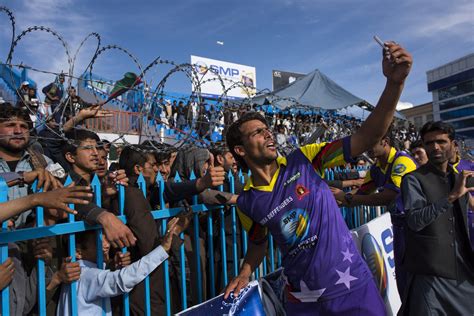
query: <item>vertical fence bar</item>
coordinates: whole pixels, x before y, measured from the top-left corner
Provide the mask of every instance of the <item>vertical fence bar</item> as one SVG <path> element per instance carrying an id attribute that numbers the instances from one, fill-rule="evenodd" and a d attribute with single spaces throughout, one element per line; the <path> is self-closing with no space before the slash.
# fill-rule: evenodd
<path id="1" fill-rule="evenodd" d="M 208 239 L 208 244 L 209 262 L 209 266 L 210 276 L 209 274 L 210 282 L 210 294 L 212 297 L 215 296 L 215 276 L 214 255 L 214 245 L 213 241 L 214 237 L 213 228 L 213 214 L 212 210 L 210 210 L 207 215 L 207 219 Z"/>
<path id="2" fill-rule="evenodd" d="M 96 229 L 96 248 L 97 264 L 97 268 L 102 269 L 104 268 L 103 259 L 103 254 L 102 239 L 103 235 L 102 233 L 102 229 Z M 94 193 L 94 197 L 95 203 L 98 207 L 102 207 L 102 202 L 101 185 L 100 181 L 97 175 L 95 174 L 91 182 L 91 186 Z M 106 316 L 106 304 L 104 299 L 102 299 L 102 315 Z"/>
<path id="3" fill-rule="evenodd" d="M 70 293 L 69 297 L 70 309 L 71 316 L 77 316 L 77 281 L 75 281 L 70 284 Z M 68 256 L 71 257 L 71 262 L 75 262 L 76 260 L 75 234 L 68 234 Z M 68 214 L 68 223 L 74 223 L 75 219 L 73 214 Z M 68 175 L 64 185 L 67 186 L 71 184 L 73 179 Z M 75 209 L 75 204 L 69 204 L 70 209 Z"/>
<path id="4" fill-rule="evenodd" d="M 122 185 L 117 185 L 118 191 L 119 215 L 124 215 L 125 197 L 125 187 Z M 124 316 L 128 316 L 130 315 L 129 294 L 130 293 L 124 293 L 123 296 L 123 314 Z M 122 254 L 127 252 L 127 248 L 125 247 L 121 249 Z"/>
<path id="5" fill-rule="evenodd" d="M 38 289 L 37 287 L 38 293 L 38 314 L 41 316 L 46 315 L 46 296 L 45 273 L 45 263 L 43 259 L 37 259 L 37 275 Z M 44 209 L 41 205 L 36 208 L 36 227 L 40 227 L 44 226 Z M 37 180 L 33 184 L 33 192 L 43 192 L 42 188 L 37 191 Z"/>
<path id="6" fill-rule="evenodd" d="M 245 230 L 242 225 L 241 231 L 242 241 L 242 248 L 243 256 L 245 256 L 247 252 L 247 234 L 246 230 Z M 245 185 L 245 178 L 242 172 L 242 170 L 239 170 L 239 179 L 243 185 L 244 183 Z"/>
<path id="7" fill-rule="evenodd" d="M 198 303 L 201 303 L 203 301 L 202 284 L 202 277 L 200 253 L 199 227 L 199 215 L 196 213 L 193 214 L 194 240 L 194 248 L 196 267 L 197 288 Z M 194 206 L 198 204 L 198 196 L 193 196 L 192 201 Z M 191 171 L 190 180 L 194 180 L 196 177 L 193 171 L 192 173 Z M 178 174 L 175 176 L 179 178 Z"/>
<path id="8" fill-rule="evenodd" d="M 145 312 L 147 316 L 150 316 L 151 314 L 150 291 L 150 289 L 149 276 L 147 276 L 144 281 L 145 291 Z M 146 198 L 147 193 L 146 182 L 142 174 L 140 173 L 139 178 L 138 176 L 137 183 L 139 188 L 142 192 L 145 198 Z M 165 289 L 166 287 L 166 271 L 165 272 Z M 166 223 L 164 228 L 163 232 L 166 232 Z M 166 291 L 166 297 L 168 297 L 168 291 Z M 166 269 L 166 261 L 165 264 L 165 271 Z"/>
<path id="9" fill-rule="evenodd" d="M 2 305 L 1 310 L 3 315 L 9 315 L 9 285 L 2 290 L 1 296 L 2 302 L 1 300 Z M 8 188 L 7 184 L 4 179 L 0 176 L 0 202 L 2 203 L 7 202 L 8 198 Z M 2 244 L 0 247 L 0 255 L 1 263 L 4 263 L 8 258 L 8 244 Z M 8 220 L 2 223 L 2 232 L 4 233 L 8 231 Z"/>
<path id="10" fill-rule="evenodd" d="M 220 222 L 221 252 L 222 272 L 222 276 L 223 286 L 227 285 L 228 282 L 227 269 L 226 237 L 225 228 L 225 221 L 224 206 L 221 206 L 219 210 L 220 218 Z M 218 187 L 219 191 L 223 191 L 223 184 Z"/>
<path id="11" fill-rule="evenodd" d="M 238 261 L 237 240 L 237 229 L 236 212 L 235 207 L 233 204 L 230 209 L 232 218 L 232 239 L 233 261 L 233 277 L 236 277 L 238 274 Z M 235 194 L 235 179 L 233 174 L 230 169 L 228 175 L 228 176 L 230 187 L 230 192 L 234 194 Z"/>

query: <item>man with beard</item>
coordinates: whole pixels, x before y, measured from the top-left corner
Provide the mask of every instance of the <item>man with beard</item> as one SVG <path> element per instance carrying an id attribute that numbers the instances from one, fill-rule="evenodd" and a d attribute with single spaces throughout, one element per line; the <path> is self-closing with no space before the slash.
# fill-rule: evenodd
<path id="1" fill-rule="evenodd" d="M 474 294 L 474 252 L 469 240 L 467 209 L 473 206 L 473 199 L 469 193 L 474 191 L 472 184 L 474 172 L 465 170 L 458 174 L 449 163 L 453 152 L 455 131 L 451 125 L 440 121 L 426 123 L 419 132 L 429 159 L 428 163 L 403 178 L 401 194 L 406 215 L 406 253 L 402 262 L 409 274 L 408 281 L 400 314 L 407 315 L 474 315 L 474 305 L 472 301 Z"/>
<path id="2" fill-rule="evenodd" d="M 385 307 L 367 265 L 359 254 L 339 208 L 329 188 L 322 179 L 325 169 L 343 164 L 374 146 L 386 134 L 394 115 L 396 106 L 412 63 L 412 57 L 396 43 L 390 42 L 385 44 L 382 66 L 387 82 L 378 104 L 360 128 L 352 135 L 329 143 L 311 144 L 299 148 L 287 157 L 278 157 L 276 144 L 273 134 L 264 118 L 256 113 L 245 114 L 230 127 L 226 136 L 229 148 L 238 162 L 251 170 L 251 176 L 238 199 L 239 215 L 242 224 L 248 231 L 248 248 L 239 275 L 228 284 L 224 297 L 228 298 L 232 291 L 235 297 L 248 283 L 253 271 L 263 259 L 267 250 L 267 229 L 272 235 L 274 241 L 282 253 L 282 264 L 286 281 L 285 296 L 285 310 L 292 315 L 386 315 Z"/>
<path id="3" fill-rule="evenodd" d="M 46 191 L 51 187 L 56 188 L 62 185 L 44 168 L 54 163 L 49 158 L 33 150 L 28 147 L 30 139 L 30 131 L 32 124 L 30 117 L 26 111 L 14 107 L 10 104 L 6 103 L 0 107 L 0 173 L 7 172 L 16 172 L 21 182 L 31 183 L 33 181 L 26 181 L 34 175 L 37 175 L 39 182 L 45 184 L 40 186 Z M 30 190 L 29 184 L 23 185 L 16 185 L 9 188 L 8 195 L 9 200 L 20 198 L 28 195 Z M 21 226 L 25 223 L 27 218 L 31 211 L 24 212 L 15 219 L 15 226 Z"/>

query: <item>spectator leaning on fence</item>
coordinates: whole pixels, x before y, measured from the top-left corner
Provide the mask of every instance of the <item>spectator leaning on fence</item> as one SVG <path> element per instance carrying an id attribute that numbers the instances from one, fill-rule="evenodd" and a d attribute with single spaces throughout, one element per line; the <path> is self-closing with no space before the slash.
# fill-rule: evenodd
<path id="1" fill-rule="evenodd" d="M 30 131 L 32 125 L 28 112 L 14 107 L 7 103 L 0 106 L 0 172 L 13 172 L 17 173 L 19 178 L 23 178 L 26 173 L 33 171 L 41 174 L 39 177 L 43 179 L 42 183 L 47 186 L 43 188 L 46 190 L 51 186 L 57 188 L 59 183 L 45 168 L 54 163 L 47 157 L 29 147 L 30 139 Z M 18 184 L 10 187 L 8 193 L 8 200 L 12 200 L 26 196 L 31 192 L 30 182 L 24 185 Z M 14 218 L 15 226 L 18 227 L 24 225 L 27 217 L 32 211 L 25 211 L 16 218 Z"/>
<path id="2" fill-rule="evenodd" d="M 42 129 L 38 133 L 39 138 L 38 140 L 43 148 L 44 154 L 54 161 L 55 163 L 59 163 L 64 170 L 68 172 L 70 168 L 70 164 L 66 160 L 62 151 L 63 143 L 62 132 L 64 133 L 70 131 L 87 119 L 92 118 L 99 118 L 108 117 L 111 115 L 109 111 L 103 110 L 100 105 L 95 105 L 81 110 L 80 110 L 78 114 L 68 120 L 62 127 L 62 131 L 60 129 L 55 120 L 51 117 L 46 120 L 46 126 L 41 125 Z"/>
<path id="3" fill-rule="evenodd" d="M 59 283 L 68 283 L 68 263 L 62 265 L 60 270 L 56 271 L 52 263 L 52 248 L 48 238 L 32 240 L 32 249 L 26 254 L 22 252 L 20 247 L 14 243 L 9 243 L 9 257 L 0 267 L 0 290 L 9 284 L 10 304 L 10 314 L 15 315 L 26 315 L 32 310 L 37 301 L 37 272 L 35 267 L 32 269 L 28 268 L 28 262 L 23 260 L 25 255 L 29 257 L 32 252 L 35 259 L 45 259 L 46 271 L 47 293 L 46 291 L 47 305 L 51 300 Z M 76 212 L 68 207 L 68 203 L 83 204 L 89 203 L 86 199 L 91 197 L 92 195 L 89 187 L 68 187 L 46 192 L 31 194 L 27 196 L 6 202 L 0 204 L 0 222 L 6 221 L 11 217 L 40 205 L 41 206 L 47 208 L 45 215 L 52 209 L 56 212 L 65 211 L 71 213 Z M 6 180 L 9 185 L 14 185 L 21 180 L 11 173 L 2 173 L 0 176 Z M 34 176 L 34 172 L 30 172 L 27 178 Z M 37 180 L 37 178 L 31 178 L 29 181 Z"/>
<path id="4" fill-rule="evenodd" d="M 77 185 L 90 186 L 94 172 L 98 169 L 98 150 L 100 139 L 96 134 L 87 130 L 76 129 L 66 133 L 67 140 L 64 141 L 63 150 L 66 159 L 71 166 L 70 176 Z M 113 247 L 123 248 L 135 244 L 136 239 L 130 229 L 126 226 L 113 214 L 91 202 L 87 205 L 79 205 L 77 208 L 78 216 L 90 224 L 98 224 L 102 225 L 106 237 Z"/>
<path id="5" fill-rule="evenodd" d="M 243 185 L 238 175 L 238 167 L 235 159 L 225 143 L 217 144 L 211 149 L 211 152 L 214 156 L 216 166 L 223 166 L 226 176 L 223 187 L 223 192 L 231 192 L 230 188 L 231 184 L 231 178 L 229 178 L 229 171 L 231 174 L 232 172 L 235 198 L 238 196 L 243 189 Z M 233 275 L 233 227 L 232 214 L 230 211 L 230 206 L 226 205 L 224 209 L 224 223 L 227 263 L 227 275 Z M 237 258 L 241 258 L 241 230 L 240 223 L 237 221 L 235 228 L 235 238 L 236 242 Z M 223 265 L 222 258 L 223 256 L 221 247 L 217 247 L 215 259 L 217 260 L 221 269 L 223 269 Z M 220 291 L 222 286 L 225 286 L 221 279 L 222 274 L 220 272 L 217 276 L 217 282 Z M 214 231 L 218 232 L 220 225 L 215 225 Z M 215 234 L 216 239 L 219 234 Z M 218 241 L 213 244 L 218 244 Z"/>
<path id="6" fill-rule="evenodd" d="M 450 124 L 439 122 L 427 122 L 421 130 L 421 138 L 430 162 L 402 178 L 402 198 L 406 216 L 406 252 L 402 263 L 408 272 L 408 280 L 404 295 L 403 304 L 399 315 L 427 315 L 435 313 L 441 315 L 474 315 L 474 309 L 474 243 L 470 242 L 469 237 L 473 232 L 467 208 L 473 208 L 474 198 L 468 193 L 474 191 L 472 183 L 474 172 L 465 170 L 458 174 L 449 163 L 454 150 L 454 129 Z"/>
<path id="7" fill-rule="evenodd" d="M 352 315 L 385 315 L 385 307 L 368 267 L 358 252 L 336 202 L 328 187 L 321 178 L 326 168 L 342 164 L 369 149 L 382 139 L 389 127 L 406 78 L 411 68 L 412 58 L 402 47 L 392 42 L 384 44 L 383 73 L 388 79 L 378 104 L 356 133 L 351 136 L 329 143 L 307 145 L 296 150 L 286 158 L 277 156 L 276 143 L 265 119 L 259 115 L 252 113 L 245 115 L 230 127 L 227 136 L 227 144 L 239 163 L 250 168 L 252 174 L 238 200 L 239 216 L 244 227 L 249 233 L 249 245 L 239 275 L 228 284 L 225 293 L 226 298 L 233 292 L 235 296 L 249 281 L 249 277 L 265 256 L 267 247 L 267 229 L 271 232 L 274 241 L 282 251 L 284 273 L 287 281 L 285 310 L 292 315 L 333 315 L 337 314 Z"/>

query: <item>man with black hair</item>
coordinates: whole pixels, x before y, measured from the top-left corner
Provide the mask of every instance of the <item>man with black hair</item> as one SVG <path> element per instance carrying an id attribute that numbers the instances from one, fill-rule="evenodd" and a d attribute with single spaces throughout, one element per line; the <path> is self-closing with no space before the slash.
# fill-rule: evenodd
<path id="1" fill-rule="evenodd" d="M 127 219 L 127 224 L 133 232 L 137 238 L 136 246 L 131 249 L 132 259 L 134 261 L 146 255 L 156 247 L 159 241 L 157 226 L 151 213 L 159 193 L 155 184 L 157 174 L 159 170 L 156 161 L 153 147 L 141 145 L 126 146 L 120 155 L 119 167 L 124 170 L 130 181 L 130 186 L 125 188 L 125 203 L 124 208 Z M 223 170 L 210 166 L 205 176 L 195 180 L 177 183 L 165 181 L 164 198 L 166 202 L 175 202 L 198 194 L 209 187 L 222 184 L 224 179 Z M 152 315 L 161 314 L 165 311 L 165 294 L 163 290 L 163 276 L 161 268 L 150 274 Z M 145 311 L 143 306 L 144 284 L 140 283 L 130 294 L 130 311 L 132 315 L 143 315 Z M 145 190 L 147 199 L 139 187 L 137 181 L 140 174 L 145 178 L 146 184 Z M 173 286 L 172 296 L 175 301 L 179 301 L 178 286 Z M 175 304 L 173 312 L 177 312 L 179 304 Z"/>
<path id="2" fill-rule="evenodd" d="M 412 143 L 411 142 L 409 149 L 413 157 L 419 166 L 421 166 L 427 163 L 428 162 L 428 158 L 426 152 L 426 151 L 423 146 L 422 140 L 418 140 Z"/>
<path id="3" fill-rule="evenodd" d="M 66 108 L 64 112 L 65 117 L 68 118 L 72 117 L 78 114 L 80 110 L 93 106 L 93 104 L 87 102 L 77 95 L 75 87 L 71 86 L 68 90 L 68 96 L 65 102 L 65 106 Z"/>
<path id="4" fill-rule="evenodd" d="M 100 139 L 96 134 L 88 130 L 76 129 L 66 133 L 66 139 L 63 143 L 63 153 L 66 159 L 71 166 L 69 174 L 76 185 L 85 186 L 90 186 L 93 175 L 97 171 L 99 162 L 98 151 Z M 89 224 L 98 224 L 102 225 L 106 237 L 114 247 L 119 248 L 128 247 L 135 244 L 136 238 L 127 226 L 126 226 L 113 214 L 93 203 L 86 205 L 77 205 L 76 209 L 80 218 L 85 220 Z"/>
<path id="5" fill-rule="evenodd" d="M 45 155 L 52 159 L 55 162 L 60 164 L 67 173 L 70 169 L 70 164 L 67 162 L 63 153 L 63 138 L 58 123 L 51 117 L 47 119 L 45 128 L 38 133 L 39 141 L 43 148 Z M 93 118 L 107 117 L 111 115 L 109 111 L 103 110 L 99 104 L 94 106 L 81 109 L 78 114 L 68 120 L 62 127 L 62 132 L 67 132 L 72 130 L 86 119 Z"/>
<path id="6" fill-rule="evenodd" d="M 346 193 L 340 190 L 332 189 L 336 199 L 341 205 L 351 207 L 362 205 L 377 206 L 387 206 L 392 215 L 394 247 L 395 267 L 397 286 L 400 296 L 402 295 L 406 281 L 406 274 L 401 266 L 401 259 L 404 253 L 403 230 L 404 225 L 403 214 L 403 210 L 397 208 L 396 200 L 399 195 L 400 191 L 401 180 L 404 175 L 416 170 L 417 165 L 413 158 L 404 152 L 396 149 L 394 145 L 395 138 L 392 126 L 386 134 L 368 153 L 370 158 L 376 159 L 376 163 L 371 167 L 367 174 L 361 187 L 357 190 L 356 194 Z"/>
<path id="7" fill-rule="evenodd" d="M 411 55 L 396 43 L 388 42 L 385 46 L 382 66 L 387 82 L 378 104 L 363 124 L 353 135 L 328 143 L 306 145 L 294 151 L 287 157 L 279 157 L 273 134 L 264 118 L 256 113 L 245 114 L 229 128 L 226 138 L 230 150 L 241 165 L 250 169 L 252 174 L 237 201 L 241 223 L 248 232 L 248 248 L 239 275 L 228 284 L 224 297 L 228 298 L 232 291 L 235 297 L 248 283 L 250 276 L 266 255 L 267 245 L 267 231 L 271 232 L 274 241 L 281 251 L 286 282 L 285 294 L 286 298 L 285 309 L 290 315 L 385 315 L 385 307 L 372 275 L 356 248 L 336 201 L 322 178 L 325 168 L 341 165 L 371 148 L 386 134 L 394 115 L 396 106 L 412 63 Z"/>
<path id="8" fill-rule="evenodd" d="M 211 149 L 211 153 L 215 156 L 216 165 L 222 166 L 226 174 L 226 178 L 223 187 L 223 192 L 231 192 L 230 187 L 231 184 L 229 176 L 229 172 L 233 174 L 234 194 L 236 198 L 243 191 L 243 184 L 238 175 L 238 166 L 234 157 L 225 143 L 218 143 Z M 233 241 L 233 215 L 230 211 L 229 205 L 225 205 L 224 219 L 225 237 L 227 260 L 227 275 L 230 276 L 234 274 L 233 265 L 233 252 L 234 248 Z M 241 226 L 238 220 L 235 227 L 235 234 L 237 258 L 240 258 L 241 250 Z M 216 253 L 219 255 L 214 258 L 219 262 L 220 267 L 223 269 L 222 260 L 222 248 L 217 246 Z M 225 286 L 227 284 L 222 284 L 222 275 L 221 272 L 218 276 L 218 285 L 221 286 L 221 285 Z M 219 226 L 216 225 L 215 231 L 218 231 Z M 218 234 L 214 235 L 217 239 Z M 228 201 L 222 201 L 228 203 Z"/>
<path id="9" fill-rule="evenodd" d="M 20 184 L 10 187 L 8 193 L 8 199 L 11 200 L 23 197 L 27 195 L 31 192 L 31 186 L 32 181 L 25 181 L 26 178 L 34 180 L 37 177 L 44 184 L 43 189 L 47 190 L 51 187 L 56 188 L 60 186 L 60 182 L 44 169 L 54 163 L 47 157 L 29 147 L 30 135 L 30 129 L 32 129 L 32 123 L 29 114 L 24 110 L 13 107 L 10 103 L 5 103 L 0 108 L 0 172 L 15 172 L 23 185 Z M 15 219 L 15 226 L 21 226 L 25 224 L 27 218 L 31 211 L 25 211 Z"/>
<path id="10" fill-rule="evenodd" d="M 470 244 L 469 235 L 469 225 L 468 208 L 473 206 L 474 200 L 468 192 L 474 192 L 472 184 L 474 172 L 465 170 L 458 175 L 449 163 L 454 150 L 454 139 L 455 133 L 453 127 L 447 123 L 439 121 L 426 123 L 419 132 L 429 159 L 428 163 L 403 178 L 401 195 L 406 216 L 406 252 L 402 262 L 409 274 L 408 281 L 400 314 L 405 315 L 474 315 L 474 305 L 472 301 L 474 294 L 474 245 Z"/>
<path id="11" fill-rule="evenodd" d="M 336 198 L 342 205 L 349 206 L 368 205 L 379 206 L 381 205 L 388 206 L 394 202 L 400 191 L 400 184 L 403 176 L 417 168 L 416 162 L 407 154 L 402 151 L 398 151 L 394 146 L 394 137 L 392 128 L 390 128 L 386 135 L 368 151 L 369 158 L 376 159 L 376 164 L 372 166 L 367 174 L 362 185 L 355 195 L 337 192 Z M 375 193 L 376 189 L 380 192 Z"/>

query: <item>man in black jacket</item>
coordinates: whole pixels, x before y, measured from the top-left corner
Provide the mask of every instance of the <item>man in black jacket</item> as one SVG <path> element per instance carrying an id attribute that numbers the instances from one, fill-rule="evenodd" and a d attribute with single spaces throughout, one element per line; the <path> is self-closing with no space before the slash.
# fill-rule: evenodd
<path id="1" fill-rule="evenodd" d="M 472 301 L 474 294 L 474 252 L 469 240 L 468 219 L 467 212 L 470 204 L 472 208 L 473 200 L 469 194 L 474 188 L 469 186 L 474 172 L 466 171 L 457 175 L 449 164 L 454 144 L 454 129 L 449 124 L 441 122 L 428 122 L 421 128 L 421 138 L 429 159 L 428 163 L 403 178 L 402 185 L 402 198 L 406 216 L 406 252 L 402 262 L 409 273 L 409 277 L 400 314 L 407 315 L 474 315 L 474 305 Z"/>

